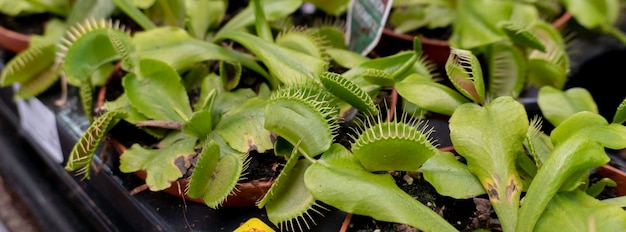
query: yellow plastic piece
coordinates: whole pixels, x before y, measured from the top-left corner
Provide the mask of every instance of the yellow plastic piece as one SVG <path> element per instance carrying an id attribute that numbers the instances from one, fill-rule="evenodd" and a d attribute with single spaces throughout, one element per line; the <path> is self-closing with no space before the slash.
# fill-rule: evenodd
<path id="1" fill-rule="evenodd" d="M 251 218 L 236 229 L 235 228 L 234 232 L 275 232 L 275 230 L 274 230 L 258 218 Z"/>

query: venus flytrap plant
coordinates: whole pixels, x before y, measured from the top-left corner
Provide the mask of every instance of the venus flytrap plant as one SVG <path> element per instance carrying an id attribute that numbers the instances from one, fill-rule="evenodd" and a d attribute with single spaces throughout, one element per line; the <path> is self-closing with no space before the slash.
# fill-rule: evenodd
<path id="1" fill-rule="evenodd" d="M 314 81 L 283 87 L 273 94 L 265 109 L 265 113 L 274 115 L 265 119 L 265 127 L 278 135 L 277 150 L 282 140 L 291 144 L 292 151 L 283 170 L 263 199 L 259 202 L 259 206 L 266 209 L 270 220 L 284 229 L 302 230 L 313 221 L 310 212 L 321 213 L 320 201 L 346 212 L 369 216 L 381 220 L 408 224 L 420 229 L 439 231 L 455 231 L 454 227 L 430 209 L 414 199 L 399 188 L 389 174 L 375 174 L 374 172 L 384 170 L 406 170 L 415 171 L 427 160 L 439 152 L 428 138 L 430 132 L 419 130 L 417 121 L 398 120 L 391 122 L 380 122 L 380 117 L 366 120 L 360 128 L 356 129 L 351 151 L 334 141 L 337 135 L 337 124 L 339 108 L 338 102 L 344 101 L 360 109 L 367 115 L 372 115 L 374 106 L 369 96 L 354 83 L 339 74 L 326 72 L 319 77 L 322 84 Z M 356 192 L 366 196 L 356 196 Z"/>

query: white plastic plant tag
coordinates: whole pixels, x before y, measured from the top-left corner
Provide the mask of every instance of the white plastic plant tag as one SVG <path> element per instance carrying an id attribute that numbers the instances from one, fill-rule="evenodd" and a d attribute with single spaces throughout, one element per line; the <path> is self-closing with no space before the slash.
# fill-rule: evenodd
<path id="1" fill-rule="evenodd" d="M 36 98 L 31 98 L 26 100 L 21 100 L 17 102 L 17 106 L 22 130 L 38 143 L 52 159 L 58 163 L 63 163 L 63 157 L 54 113 L 44 105 L 41 101 Z"/>
<path id="2" fill-rule="evenodd" d="M 350 50 L 357 52 L 365 56 L 374 48 L 380 39 L 383 30 L 387 21 L 393 0 L 352 0 L 348 9 L 347 16 L 347 45 Z"/>

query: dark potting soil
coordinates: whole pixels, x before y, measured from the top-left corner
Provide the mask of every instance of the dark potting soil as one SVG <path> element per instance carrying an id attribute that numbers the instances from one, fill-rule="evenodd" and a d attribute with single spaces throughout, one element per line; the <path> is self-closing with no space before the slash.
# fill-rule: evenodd
<path id="1" fill-rule="evenodd" d="M 55 16 L 49 14 L 43 13 L 41 14 L 35 14 L 26 16 L 22 16 L 14 17 L 2 14 L 0 14 L 0 25 L 6 28 L 20 33 L 27 34 L 43 34 L 44 28 L 44 24 L 49 20 Z"/>

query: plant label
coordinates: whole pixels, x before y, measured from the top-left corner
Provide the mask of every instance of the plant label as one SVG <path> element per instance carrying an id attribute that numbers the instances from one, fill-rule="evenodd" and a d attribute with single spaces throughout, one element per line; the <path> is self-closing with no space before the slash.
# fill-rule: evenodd
<path id="1" fill-rule="evenodd" d="M 374 48 L 380 39 L 383 30 L 387 21 L 393 0 L 352 0 L 347 13 L 347 45 L 349 49 L 365 56 Z"/>
<path id="2" fill-rule="evenodd" d="M 56 125 L 56 118 L 54 113 L 44 105 L 41 101 L 35 98 L 24 100 L 17 101 L 17 105 L 20 121 L 20 126 L 24 132 L 34 140 L 56 163 L 63 163 L 63 158 L 60 141 Z"/>

